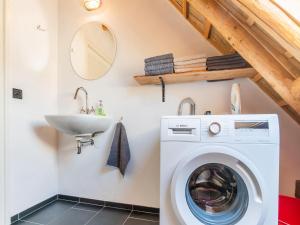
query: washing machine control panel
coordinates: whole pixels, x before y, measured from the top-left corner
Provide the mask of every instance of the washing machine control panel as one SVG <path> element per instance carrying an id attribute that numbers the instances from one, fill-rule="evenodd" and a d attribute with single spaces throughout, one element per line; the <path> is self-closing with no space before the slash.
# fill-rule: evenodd
<path id="1" fill-rule="evenodd" d="M 274 141 L 277 134 L 278 128 L 274 126 L 275 122 L 273 121 L 273 117 L 267 118 L 262 118 L 250 116 L 242 115 L 238 115 L 234 116 L 211 116 L 201 117 L 201 142 L 217 142 L 221 143 L 225 142 L 244 143 L 269 143 Z"/>
<path id="2" fill-rule="evenodd" d="M 277 115 L 202 115 L 200 116 L 179 116 L 163 117 L 161 125 L 161 141 L 182 141 L 193 142 L 216 143 L 277 143 L 279 139 L 279 134 L 278 119 Z"/>

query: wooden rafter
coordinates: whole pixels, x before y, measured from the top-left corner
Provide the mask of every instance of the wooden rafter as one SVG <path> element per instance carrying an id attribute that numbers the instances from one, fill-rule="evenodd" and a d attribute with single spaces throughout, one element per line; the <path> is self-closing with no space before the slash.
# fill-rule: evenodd
<path id="1" fill-rule="evenodd" d="M 212 26 L 212 24 L 206 19 L 205 23 L 204 24 L 204 29 L 203 34 L 206 39 L 209 39 Z"/>
<path id="2" fill-rule="evenodd" d="M 206 18 L 210 20 L 213 25 L 229 42 L 259 73 L 263 76 L 277 93 L 300 115 L 300 102 L 294 99 L 290 92 L 290 87 L 294 81 L 284 75 L 289 73 L 281 64 L 277 63 L 273 56 L 269 54 L 259 42 L 249 34 L 245 28 L 244 28 L 231 16 L 214 0 L 189 0 L 189 4 L 199 11 Z"/>
<path id="3" fill-rule="evenodd" d="M 257 1 L 249 0 L 235 0 L 231 2 L 237 6 L 249 16 L 253 20 L 273 37 L 281 45 L 292 55 L 300 61 L 300 49 L 298 45 L 299 39 L 290 42 L 288 41 L 294 39 L 299 36 L 300 28 L 283 12 L 273 4 L 271 2 L 267 1 L 255 0 Z M 255 7 L 247 4 L 252 3 L 259 4 L 262 2 L 269 2 L 272 6 L 269 11 L 264 8 L 264 12 L 260 11 L 253 11 Z M 291 24 L 284 26 L 287 21 L 291 21 Z M 285 34 L 281 33 L 284 30 L 288 30 L 288 33 Z M 293 37 L 293 30 L 295 34 Z M 268 18 L 268 21 L 264 20 Z M 291 30 L 288 29 L 289 26 Z"/>
<path id="4" fill-rule="evenodd" d="M 299 16 L 297 16 L 290 12 L 291 8 L 299 9 L 300 5 L 300 4 L 299 0 L 270 0 L 274 5 L 280 9 L 292 20 L 299 26 L 300 26 L 300 21 Z M 285 4 L 282 3 L 285 1 Z"/>
<path id="5" fill-rule="evenodd" d="M 261 80 L 262 78 L 263 77 L 259 74 L 257 74 L 251 79 L 255 82 L 257 82 Z"/>
<path id="6" fill-rule="evenodd" d="M 189 4 L 187 0 L 183 0 L 182 13 L 186 19 L 188 16 L 188 4 Z"/>
<path id="7" fill-rule="evenodd" d="M 292 75 L 292 77 L 296 79 L 299 76 L 300 72 L 300 68 L 298 68 L 294 65 L 289 62 L 289 58 L 293 57 L 292 56 L 282 48 L 278 46 L 274 39 L 273 39 L 267 34 L 257 27 L 252 19 L 248 17 L 247 19 L 243 18 L 243 17 L 239 11 L 239 8 L 235 7 L 232 0 L 217 0 L 217 2 L 225 8 L 240 24 L 242 26 L 246 29 L 248 33 L 252 35 L 260 44 L 264 46 L 264 47 L 277 61 L 279 63 Z"/>
<path id="8" fill-rule="evenodd" d="M 269 1 L 263 0 L 236 0 L 245 6 L 244 7 L 248 8 L 253 14 L 276 32 L 280 36 L 295 48 L 300 49 L 300 31 L 299 27 L 291 18 L 287 16 L 287 14 L 278 7 Z"/>
<path id="9" fill-rule="evenodd" d="M 246 29 L 249 34 L 256 38 L 259 42 L 277 61 L 279 63 L 288 71 L 287 78 L 294 79 L 289 75 L 291 74 L 294 78 L 300 77 L 300 63 L 288 49 L 285 44 L 274 37 L 273 33 L 264 29 L 260 22 L 255 21 L 253 15 L 249 14 L 249 12 L 239 7 L 240 3 L 236 4 L 237 0 L 215 0 L 227 10 L 226 12 L 230 14 Z M 211 23 L 209 36 L 205 35 L 205 28 L 208 21 L 202 14 L 201 11 L 196 10 L 191 4 L 187 4 L 188 10 L 186 19 L 213 45 L 223 54 L 229 54 L 235 52 L 235 51 L 225 38 L 217 30 Z M 294 109 L 290 107 L 288 103 L 282 99 L 267 81 L 259 74 L 259 73 L 250 79 L 257 85 L 296 121 L 300 124 L 300 115 Z M 170 0 L 170 1 L 183 15 L 183 0 Z M 291 90 L 294 94 L 299 96 L 299 86 L 294 80 Z"/>

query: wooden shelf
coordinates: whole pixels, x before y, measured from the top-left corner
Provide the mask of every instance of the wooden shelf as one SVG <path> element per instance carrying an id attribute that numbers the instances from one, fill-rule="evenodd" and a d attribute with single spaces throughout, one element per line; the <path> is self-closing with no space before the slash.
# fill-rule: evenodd
<path id="1" fill-rule="evenodd" d="M 146 76 L 144 75 L 134 76 L 134 79 L 141 85 L 160 84 L 161 82 L 159 78 L 161 76 L 166 84 L 173 83 L 181 83 L 188 82 L 201 81 L 205 80 L 210 81 L 228 79 L 240 78 L 243 77 L 254 77 L 257 73 L 255 69 L 251 68 L 244 68 L 242 69 L 225 70 L 215 71 L 202 71 L 196 72 L 178 73 L 161 75 L 153 76 Z"/>

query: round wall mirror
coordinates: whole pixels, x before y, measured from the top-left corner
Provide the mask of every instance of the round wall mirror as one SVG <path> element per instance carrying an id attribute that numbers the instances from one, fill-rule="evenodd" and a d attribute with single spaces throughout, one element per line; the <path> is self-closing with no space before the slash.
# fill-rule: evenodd
<path id="1" fill-rule="evenodd" d="M 109 28 L 105 24 L 97 22 L 92 22 L 84 25 L 78 30 L 73 39 L 71 46 L 70 56 L 72 65 L 76 73 L 82 78 L 88 80 L 94 80 L 99 78 L 103 76 L 108 72 L 112 65 L 115 58 L 116 52 L 116 41 L 115 37 Z"/>

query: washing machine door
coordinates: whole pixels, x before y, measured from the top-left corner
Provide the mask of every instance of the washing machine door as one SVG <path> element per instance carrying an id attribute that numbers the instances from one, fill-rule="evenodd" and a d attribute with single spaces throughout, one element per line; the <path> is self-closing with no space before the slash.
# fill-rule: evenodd
<path id="1" fill-rule="evenodd" d="M 254 164 L 236 150 L 227 147 L 219 146 L 206 146 L 191 152 L 183 159 L 179 163 L 174 173 L 171 186 L 172 203 L 174 211 L 182 225 L 260 225 L 264 224 L 266 212 L 265 204 L 267 200 L 265 196 L 264 182 Z"/>

